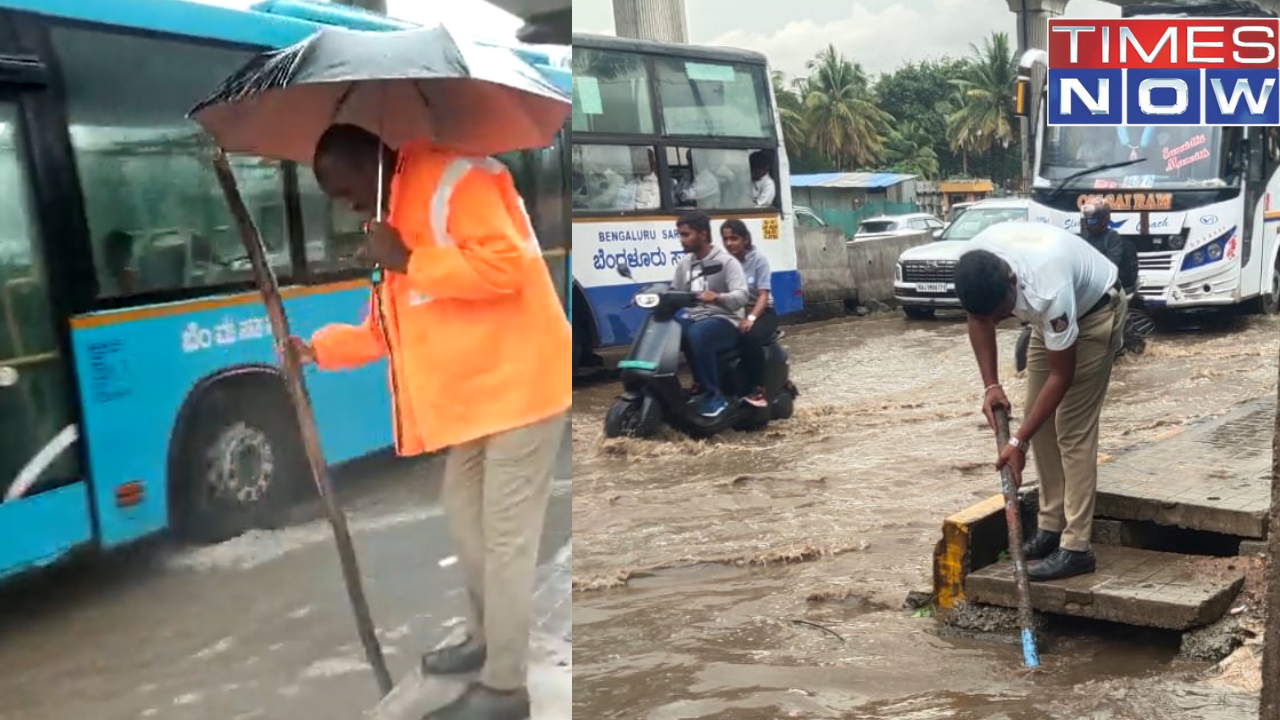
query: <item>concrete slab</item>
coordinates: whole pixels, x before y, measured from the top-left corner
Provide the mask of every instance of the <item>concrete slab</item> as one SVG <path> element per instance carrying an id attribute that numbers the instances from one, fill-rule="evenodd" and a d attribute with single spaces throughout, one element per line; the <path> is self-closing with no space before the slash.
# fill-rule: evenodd
<path id="1" fill-rule="evenodd" d="M 1158 524 L 1252 538 L 1265 538 L 1270 499 L 1271 444 L 1275 415 L 1275 399 L 1267 399 L 1242 404 L 1224 416 L 1115 457 L 1100 466 L 1096 516 L 1120 520 L 1151 521 Z"/>
<path id="2" fill-rule="evenodd" d="M 534 599 L 535 626 L 530 649 L 528 684 L 533 704 L 531 720 L 572 720 L 572 659 L 571 544 L 566 544 L 554 561 L 540 567 Z M 416 665 L 373 710 L 365 714 L 365 720 L 420 720 L 428 713 L 450 702 L 462 692 L 468 678 L 424 676 Z M 440 644 L 448 645 L 461 639 L 462 628 L 458 628 L 454 635 Z"/>
<path id="3" fill-rule="evenodd" d="M 1140 626 L 1184 630 L 1205 625 L 1222 617 L 1244 583 L 1243 572 L 1227 570 L 1229 560 L 1188 556 L 1119 547 L 1094 546 L 1098 561 L 1097 573 L 1046 583 L 1031 583 L 1032 607 L 1041 612 L 1089 618 Z M 1001 562 L 971 573 L 965 581 L 965 596 L 974 602 L 1011 607 L 1016 607 L 1016 591 L 1010 562 Z"/>

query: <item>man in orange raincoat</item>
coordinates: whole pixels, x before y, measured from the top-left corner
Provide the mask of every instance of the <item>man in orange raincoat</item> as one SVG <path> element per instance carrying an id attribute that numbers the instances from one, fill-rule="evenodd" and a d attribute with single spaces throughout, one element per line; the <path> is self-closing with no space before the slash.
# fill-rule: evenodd
<path id="1" fill-rule="evenodd" d="M 425 654 L 421 663 L 426 674 L 482 673 L 457 701 L 429 715 L 428 720 L 520 720 L 529 716 L 526 661 L 536 560 L 555 461 L 563 439 L 567 411 L 571 406 L 571 331 L 521 199 L 506 168 L 495 159 L 466 157 L 422 142 L 391 151 L 378 137 L 356 126 L 335 125 L 318 141 L 314 171 L 324 192 L 360 212 L 373 214 L 380 179 L 388 199 L 386 222 L 370 221 L 364 252 L 382 267 L 385 280 L 374 286 L 368 315 L 360 325 L 329 325 L 316 332 L 309 343 L 292 339 L 300 359 L 326 369 L 350 368 L 388 356 L 396 451 L 403 456 L 448 449 L 441 495 L 469 592 L 469 634 L 462 643 Z M 384 176 L 378 179 L 378 152 L 384 153 Z"/>

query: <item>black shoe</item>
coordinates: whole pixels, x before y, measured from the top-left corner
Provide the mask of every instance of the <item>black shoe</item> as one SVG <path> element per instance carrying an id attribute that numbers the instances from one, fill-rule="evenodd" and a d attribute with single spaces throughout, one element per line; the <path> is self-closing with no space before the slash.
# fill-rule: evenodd
<path id="1" fill-rule="evenodd" d="M 484 666 L 487 656 L 486 646 L 468 637 L 460 643 L 428 652 L 422 656 L 422 670 L 425 675 L 445 675 L 464 674 L 478 671 Z"/>
<path id="2" fill-rule="evenodd" d="M 1038 559 L 1045 558 L 1059 547 L 1061 533 L 1041 530 L 1037 530 L 1032 538 L 1023 543 L 1022 550 L 1025 559 Z"/>
<path id="3" fill-rule="evenodd" d="M 1028 578 L 1032 581 L 1046 581 L 1064 579 L 1094 572 L 1096 568 L 1096 559 L 1092 550 L 1078 551 L 1071 551 L 1064 548 L 1059 548 L 1042 561 L 1031 565 L 1028 569 Z"/>
<path id="4" fill-rule="evenodd" d="M 472 683 L 461 696 L 449 704 L 425 716 L 422 720 L 526 720 L 530 717 L 531 705 L 527 690 L 521 689 L 507 692 L 494 690 L 479 683 Z"/>

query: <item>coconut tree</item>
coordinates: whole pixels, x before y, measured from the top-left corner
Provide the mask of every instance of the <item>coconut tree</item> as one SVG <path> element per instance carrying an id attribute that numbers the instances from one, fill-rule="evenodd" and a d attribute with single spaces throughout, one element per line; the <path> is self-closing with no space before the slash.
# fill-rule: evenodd
<path id="1" fill-rule="evenodd" d="M 805 126 L 805 117 L 803 101 L 798 89 L 800 84 L 798 80 L 788 84 L 782 72 L 773 70 L 771 79 L 781 125 L 781 129 L 787 153 L 792 157 L 797 157 L 801 154 L 807 134 Z"/>
<path id="2" fill-rule="evenodd" d="M 804 106 L 808 135 L 814 147 L 826 155 L 840 167 L 851 169 L 857 167 L 877 164 L 884 155 L 884 141 L 893 118 L 877 106 L 870 92 L 867 75 L 861 66 L 848 60 L 830 45 L 805 65 L 810 72 L 804 97 Z"/>
<path id="3" fill-rule="evenodd" d="M 961 76 L 952 81 L 958 91 L 955 109 L 948 118 L 948 133 L 953 149 L 965 153 L 985 153 L 997 146 L 1007 148 L 1015 139 L 1013 89 L 1016 78 L 1016 65 L 1007 34 L 996 32 L 985 40 L 982 48 L 972 45 L 973 57 Z"/>
<path id="4" fill-rule="evenodd" d="M 890 134 L 886 141 L 886 161 L 895 171 L 918 175 L 926 179 L 936 179 L 939 174 L 939 160 L 933 147 L 931 138 L 913 122 L 906 121 L 899 124 Z"/>

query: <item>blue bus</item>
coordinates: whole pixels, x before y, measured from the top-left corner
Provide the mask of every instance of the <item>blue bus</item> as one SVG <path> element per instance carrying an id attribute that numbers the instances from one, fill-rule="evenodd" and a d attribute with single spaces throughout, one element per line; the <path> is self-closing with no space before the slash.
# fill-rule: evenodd
<path id="1" fill-rule="evenodd" d="M 209 141 L 184 114 L 255 53 L 300 41 L 324 23 L 374 30 L 404 28 L 407 24 L 320 3 L 273 0 L 244 11 L 177 0 L 0 0 L 0 362 L 0 578 L 53 562 L 78 549 L 110 549 L 171 529 L 187 540 L 214 541 L 257 525 L 311 489 L 309 474 L 278 367 L 269 326 L 209 161 Z M 307 168 L 251 157 L 233 159 L 242 192 L 269 249 L 295 333 L 305 336 L 328 322 L 358 322 L 367 306 L 370 274 L 353 261 L 362 219 L 327 201 Z M 354 371 L 307 374 L 328 462 L 341 463 L 391 447 L 385 363 Z M 543 243 L 545 257 L 562 290 L 568 289 L 567 145 L 563 136 L 548 148 L 506 155 Z M 530 48 L 520 53 L 568 91 L 570 74 Z"/>

